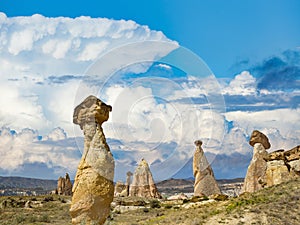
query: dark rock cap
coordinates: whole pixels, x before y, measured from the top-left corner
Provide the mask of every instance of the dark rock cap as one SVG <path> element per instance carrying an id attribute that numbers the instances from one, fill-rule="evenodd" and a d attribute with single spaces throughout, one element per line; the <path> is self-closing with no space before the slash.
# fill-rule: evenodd
<path id="1" fill-rule="evenodd" d="M 261 143 L 264 147 L 265 149 L 269 149 L 271 146 L 268 139 L 266 135 L 257 130 L 254 130 L 251 135 L 251 137 L 249 143 L 252 147 L 253 146 L 257 143 Z"/>

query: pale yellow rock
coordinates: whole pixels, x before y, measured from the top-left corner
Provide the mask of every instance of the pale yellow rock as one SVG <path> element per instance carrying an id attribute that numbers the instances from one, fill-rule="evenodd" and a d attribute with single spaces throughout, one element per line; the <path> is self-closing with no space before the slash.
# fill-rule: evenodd
<path id="1" fill-rule="evenodd" d="M 279 184 L 283 182 L 285 182 L 291 179 L 290 174 L 290 173 L 287 166 L 284 161 L 285 160 L 273 160 L 267 162 L 267 166 L 265 178 L 266 180 L 266 187 Z"/>
<path id="2" fill-rule="evenodd" d="M 254 192 L 259 190 L 263 188 L 266 184 L 266 180 L 265 175 L 267 167 L 267 163 L 264 158 L 266 158 L 268 154 L 264 147 L 261 143 L 255 143 L 254 146 L 253 157 L 248 168 L 247 173 L 245 178 L 242 192 Z"/>
<path id="3" fill-rule="evenodd" d="M 215 194 L 221 194 L 220 188 L 219 187 L 215 179 L 213 171 L 207 160 L 206 156 L 205 156 L 202 148 L 201 147 L 202 143 L 199 139 L 198 141 L 195 141 L 196 148 L 193 159 L 193 173 L 195 178 L 194 191 L 194 196 L 203 196 L 201 195 L 209 196 Z"/>
<path id="4" fill-rule="evenodd" d="M 114 191 L 113 179 L 114 177 L 114 160 L 107 143 L 101 126 L 103 122 L 107 121 L 111 107 L 107 105 L 100 100 L 93 96 L 89 96 L 78 106 L 74 110 L 73 122 L 81 127 L 84 133 L 84 151 L 77 171 L 73 188 L 73 193 L 72 202 L 70 210 L 70 214 L 72 218 L 72 224 L 89 225 L 97 225 L 104 224 L 110 213 L 110 205 L 113 199 Z"/>
<path id="5" fill-rule="evenodd" d="M 129 196 L 145 197 L 160 198 L 161 198 L 161 196 L 158 191 L 154 182 L 153 177 L 148 164 L 145 159 L 142 159 L 140 163 L 136 169 L 133 176 L 133 180 L 129 190 Z"/>

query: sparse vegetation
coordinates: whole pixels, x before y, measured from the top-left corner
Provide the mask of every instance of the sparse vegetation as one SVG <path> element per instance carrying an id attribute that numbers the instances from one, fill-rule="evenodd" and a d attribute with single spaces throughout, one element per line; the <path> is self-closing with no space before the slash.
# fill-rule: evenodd
<path id="1" fill-rule="evenodd" d="M 141 224 L 149 225 L 164 224 L 196 225 L 209 224 L 275 224 L 298 224 L 300 220 L 300 216 L 299 212 L 300 208 L 300 179 L 299 179 L 261 190 L 256 193 L 246 193 L 238 197 L 223 201 L 208 202 L 207 199 L 196 202 L 170 201 L 159 201 L 154 199 L 128 198 L 122 198 L 116 199 L 122 206 L 131 205 L 129 206 L 140 207 L 135 210 L 121 212 L 117 209 L 111 213 L 110 220 L 105 224 L 110 225 L 120 224 L 124 225 Z M 71 224 L 71 218 L 69 215 L 69 210 L 71 197 L 55 195 L 51 196 L 23 197 L 0 197 L 0 225 L 6 225 L 29 224 L 36 225 L 55 224 L 53 225 Z M 32 202 L 32 208 L 25 208 L 25 204 L 28 200 Z"/>

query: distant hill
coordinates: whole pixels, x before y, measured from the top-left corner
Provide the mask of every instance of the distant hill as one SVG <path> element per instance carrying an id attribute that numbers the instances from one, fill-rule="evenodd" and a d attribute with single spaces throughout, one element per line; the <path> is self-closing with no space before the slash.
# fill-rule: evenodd
<path id="1" fill-rule="evenodd" d="M 192 178 L 186 179 L 178 179 L 170 178 L 172 179 L 165 180 L 157 183 L 156 185 L 159 191 L 159 192 L 164 193 L 172 194 L 179 193 L 193 193 L 194 191 L 194 181 Z M 233 179 L 221 179 L 216 181 L 219 185 L 223 193 L 225 193 L 228 195 L 234 195 L 234 193 L 239 192 L 239 190 L 241 187 L 240 183 L 243 183 L 244 179 L 245 178 L 237 178 Z"/>
<path id="2" fill-rule="evenodd" d="M 57 183 L 57 181 L 55 180 L 48 180 L 31 178 L 19 177 L 4 177 L 0 176 L 0 189 L 15 189 L 19 188 L 26 189 L 35 189 L 52 190 L 56 189 Z"/>

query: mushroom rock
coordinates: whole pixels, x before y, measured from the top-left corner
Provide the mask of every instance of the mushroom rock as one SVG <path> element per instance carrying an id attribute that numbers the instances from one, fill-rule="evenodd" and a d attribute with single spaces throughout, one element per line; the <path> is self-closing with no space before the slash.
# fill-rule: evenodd
<path id="1" fill-rule="evenodd" d="M 145 159 L 142 159 L 140 163 L 134 172 L 132 184 L 130 185 L 129 192 L 129 196 L 146 197 L 151 198 L 161 198 L 161 195 L 159 194 L 155 184 L 148 164 Z"/>
<path id="2" fill-rule="evenodd" d="M 203 195 L 207 196 L 215 194 L 221 194 L 220 188 L 219 187 L 215 179 L 213 171 L 207 160 L 206 156 L 205 156 L 202 147 L 201 149 L 202 141 L 198 140 L 193 143 L 196 145 L 196 148 L 193 159 L 193 173 L 195 178 L 194 191 L 194 196 L 203 196 Z"/>
<path id="3" fill-rule="evenodd" d="M 114 174 L 114 159 L 107 143 L 101 126 L 103 122 L 107 121 L 109 117 L 109 113 L 112 109 L 112 107 L 104 103 L 99 99 L 94 96 L 89 96 L 79 105 L 75 108 L 73 116 L 73 122 L 79 125 L 84 134 L 84 151 L 76 173 L 75 180 L 72 191 L 73 193 L 72 202 L 70 210 L 70 214 L 72 218 L 72 224 L 86 224 L 84 225 L 104 224 L 110 213 L 110 205 L 113 199 L 114 193 L 114 186 L 113 182 Z"/>
<path id="4" fill-rule="evenodd" d="M 265 149 L 269 149 L 271 146 L 268 139 L 266 135 L 257 130 L 254 130 L 251 135 L 251 137 L 249 143 L 253 148 L 256 143 L 261 143 Z"/>

